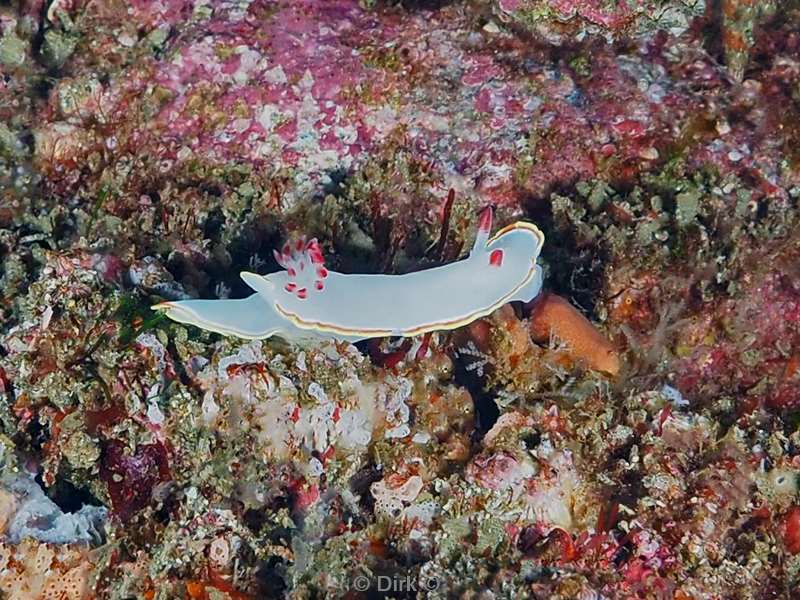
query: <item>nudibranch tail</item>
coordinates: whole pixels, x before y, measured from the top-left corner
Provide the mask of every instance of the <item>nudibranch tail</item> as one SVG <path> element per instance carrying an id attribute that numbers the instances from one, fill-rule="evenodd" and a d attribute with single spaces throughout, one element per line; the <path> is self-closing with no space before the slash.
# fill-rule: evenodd
<path id="1" fill-rule="evenodd" d="M 258 339 L 268 337 L 286 329 L 286 322 L 260 294 L 254 294 L 245 299 L 203 300 L 188 300 L 176 302 L 166 302 L 152 306 L 153 310 L 161 311 L 174 321 L 195 326 L 226 335 L 232 335 L 249 339 Z"/>

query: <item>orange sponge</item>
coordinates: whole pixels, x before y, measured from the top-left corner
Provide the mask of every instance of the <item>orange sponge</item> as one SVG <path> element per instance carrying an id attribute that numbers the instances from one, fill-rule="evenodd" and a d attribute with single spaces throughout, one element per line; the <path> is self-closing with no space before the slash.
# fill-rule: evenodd
<path id="1" fill-rule="evenodd" d="M 530 325 L 531 336 L 537 342 L 547 342 L 552 335 L 565 343 L 568 347 L 569 353 L 574 359 L 583 361 L 592 369 L 614 375 L 618 374 L 620 366 L 618 354 L 612 345 L 592 324 L 587 318 L 563 298 L 551 293 L 543 293 L 531 304 Z"/>

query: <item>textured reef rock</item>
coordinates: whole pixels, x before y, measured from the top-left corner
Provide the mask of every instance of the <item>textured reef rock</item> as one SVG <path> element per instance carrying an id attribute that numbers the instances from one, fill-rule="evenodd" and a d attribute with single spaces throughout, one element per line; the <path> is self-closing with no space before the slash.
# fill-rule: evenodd
<path id="1" fill-rule="evenodd" d="M 791 597 L 800 582 L 800 234 L 800 7 L 794 2 L 476 0 L 448 2 L 205 0 L 20 0 L 0 5 L 0 595 L 10 598 L 176 598 L 369 597 L 391 590 L 404 597 L 694 599 Z M 226 338 L 168 322 L 149 309 L 164 299 L 243 297 L 240 270 L 275 271 L 272 249 L 300 235 L 317 236 L 331 268 L 344 272 L 407 272 L 455 260 L 472 244 L 478 210 L 491 203 L 500 225 L 527 218 L 544 230 L 545 294 L 527 306 L 507 306 L 457 331 L 414 339 L 301 346 Z"/>
<path id="2" fill-rule="evenodd" d="M 583 0 L 571 2 L 560 0 L 497 0 L 493 3 L 499 20 L 517 24 L 537 39 L 556 46 L 582 40 L 590 36 L 600 36 L 610 41 L 637 37 L 662 30 L 678 36 L 689 28 L 693 19 L 705 14 L 706 4 L 703 0 L 681 0 L 666 3 L 642 1 L 626 2 Z"/>

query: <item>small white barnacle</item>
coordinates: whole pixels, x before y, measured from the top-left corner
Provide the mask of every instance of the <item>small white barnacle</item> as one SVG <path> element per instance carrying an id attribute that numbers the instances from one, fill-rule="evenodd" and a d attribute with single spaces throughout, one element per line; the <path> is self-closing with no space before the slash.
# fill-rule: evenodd
<path id="1" fill-rule="evenodd" d="M 161 303 L 153 307 L 173 320 L 227 335 L 250 339 L 260 339 L 276 335 L 292 340 L 312 338 L 332 338 L 351 341 L 390 336 L 411 337 L 438 330 L 456 329 L 488 314 L 510 301 L 531 301 L 542 287 L 542 269 L 536 262 L 544 242 L 544 235 L 534 224 L 517 222 L 502 229 L 490 238 L 492 211 L 488 208 L 481 213 L 475 243 L 469 255 L 464 259 L 438 267 L 401 275 L 369 274 L 342 274 L 326 269 L 318 240 L 299 240 L 274 253 L 283 270 L 263 276 L 250 272 L 242 272 L 241 277 L 256 293 L 245 299 L 191 300 Z"/>

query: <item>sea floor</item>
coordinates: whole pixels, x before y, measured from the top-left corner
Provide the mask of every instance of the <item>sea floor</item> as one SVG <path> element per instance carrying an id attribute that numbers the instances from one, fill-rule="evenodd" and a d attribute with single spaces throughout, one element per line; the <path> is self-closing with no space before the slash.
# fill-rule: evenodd
<path id="1" fill-rule="evenodd" d="M 6 0 L 0 3 L 0 599 L 141 599 L 382 598 L 703 600 L 800 599 L 800 3 L 751 0 L 406 0 Z M 175 322 L 150 308 L 163 301 L 245 298 L 251 293 L 239 272 L 273 273 L 283 268 L 272 251 L 312 237 L 331 272 L 398 275 L 454 263 L 468 255 L 486 207 L 493 209 L 495 231 L 518 220 L 536 225 L 545 236 L 538 263 L 545 287 L 531 303 L 512 303 L 458 328 L 410 338 L 343 340 L 242 339 Z M 404 305 L 378 306 L 399 322 L 408 315 Z M 458 289 L 481 289 L 478 277 Z M 428 302 L 454 303 L 447 294 Z"/>

